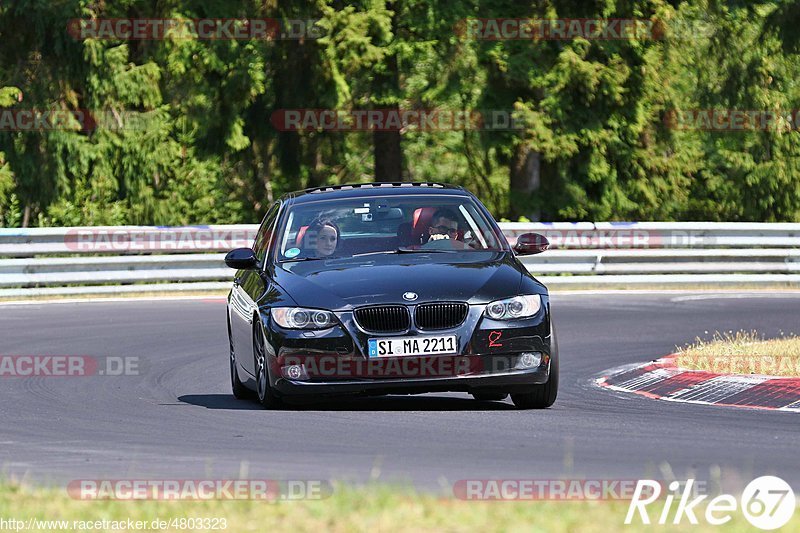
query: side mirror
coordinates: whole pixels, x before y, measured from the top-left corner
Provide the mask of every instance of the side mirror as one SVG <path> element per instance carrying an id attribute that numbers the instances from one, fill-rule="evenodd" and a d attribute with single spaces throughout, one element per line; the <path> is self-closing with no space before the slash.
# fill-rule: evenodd
<path id="1" fill-rule="evenodd" d="M 260 265 L 254 251 L 250 248 L 238 248 L 226 253 L 225 262 L 228 267 L 238 270 L 256 270 Z"/>
<path id="2" fill-rule="evenodd" d="M 543 252 L 549 248 L 549 241 L 543 235 L 536 233 L 526 233 L 519 236 L 513 250 L 519 256 L 537 254 Z"/>

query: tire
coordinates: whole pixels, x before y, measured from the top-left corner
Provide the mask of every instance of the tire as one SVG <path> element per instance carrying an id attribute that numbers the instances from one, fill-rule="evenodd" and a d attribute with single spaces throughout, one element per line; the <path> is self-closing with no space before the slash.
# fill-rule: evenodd
<path id="1" fill-rule="evenodd" d="M 253 398 L 253 393 L 243 385 L 238 376 L 238 372 L 236 366 L 236 362 L 234 349 L 231 338 L 230 328 L 228 329 L 229 345 L 229 361 L 232 393 L 235 398 L 240 400 L 251 399 Z"/>
<path id="2" fill-rule="evenodd" d="M 511 398 L 515 406 L 519 409 L 542 409 L 551 407 L 554 403 L 557 397 L 559 378 L 559 360 L 557 340 L 555 334 L 555 330 L 552 330 L 553 342 L 551 349 L 551 355 L 550 372 L 548 380 L 545 384 L 535 386 L 531 392 L 525 393 L 511 394 Z"/>
<path id="3" fill-rule="evenodd" d="M 239 379 L 236 367 L 235 356 L 232 350 L 230 356 L 230 363 L 231 383 L 232 393 L 235 398 L 240 400 L 251 399 L 253 395 L 251 391 L 245 387 Z"/>
<path id="4" fill-rule="evenodd" d="M 501 401 L 506 399 L 508 395 L 507 393 L 486 393 L 476 392 L 471 394 L 475 400 L 482 401 Z"/>
<path id="5" fill-rule="evenodd" d="M 255 366 L 258 402 L 266 409 L 279 409 L 283 407 L 283 403 L 281 399 L 272 389 L 270 385 L 269 370 L 266 361 L 266 357 L 264 333 L 259 321 L 256 318 L 255 322 L 253 347 L 254 347 Z"/>

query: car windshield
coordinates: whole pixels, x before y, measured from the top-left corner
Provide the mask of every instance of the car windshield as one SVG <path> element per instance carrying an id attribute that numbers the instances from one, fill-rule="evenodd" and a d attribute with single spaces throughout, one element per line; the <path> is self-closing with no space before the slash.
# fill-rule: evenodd
<path id="1" fill-rule="evenodd" d="M 286 215 L 279 243 L 278 261 L 296 261 L 384 254 L 419 253 L 466 253 L 478 251 L 500 251 L 504 249 L 504 243 L 474 201 L 468 197 L 438 195 L 432 196 L 410 196 L 363 197 L 302 203 L 291 208 Z"/>

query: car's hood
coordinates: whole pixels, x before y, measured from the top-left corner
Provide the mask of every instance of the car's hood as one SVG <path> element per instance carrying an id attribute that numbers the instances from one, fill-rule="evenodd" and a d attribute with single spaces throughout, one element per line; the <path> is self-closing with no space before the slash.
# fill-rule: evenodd
<path id="1" fill-rule="evenodd" d="M 287 269 L 277 267 L 274 273 L 275 281 L 301 306 L 334 309 L 343 309 L 365 305 L 389 303 L 404 303 L 403 294 L 411 291 L 418 295 L 415 303 L 430 301 L 465 301 L 476 304 L 516 294 L 522 277 L 519 264 L 510 254 L 494 252 L 472 252 L 461 254 L 417 254 L 382 256 L 349 260 L 313 261 L 285 265 Z"/>

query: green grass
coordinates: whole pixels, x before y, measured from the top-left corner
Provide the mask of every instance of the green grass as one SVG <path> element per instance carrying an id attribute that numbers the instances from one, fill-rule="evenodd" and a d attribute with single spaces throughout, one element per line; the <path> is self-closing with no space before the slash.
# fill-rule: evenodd
<path id="1" fill-rule="evenodd" d="M 722 531 L 719 527 L 707 525 L 698 511 L 699 526 L 691 526 L 685 521 L 679 526 L 645 526 L 637 521 L 631 526 L 624 525 L 628 502 L 537 502 L 533 501 L 485 502 L 464 501 L 430 494 L 421 494 L 406 488 L 373 485 L 357 488 L 335 485 L 333 495 L 326 500 L 271 503 L 247 501 L 168 502 L 162 501 L 78 501 L 70 499 L 63 489 L 29 488 L 7 483 L 0 486 L 0 519 L 25 519 L 34 517 L 46 520 L 139 520 L 150 522 L 156 518 L 167 520 L 173 518 L 225 518 L 228 532 L 308 531 L 316 533 L 366 531 L 370 532 L 467 531 L 492 532 L 607 532 L 621 529 L 625 531 Z M 750 531 L 753 529 L 738 510 L 723 531 Z M 796 515 L 782 531 L 800 531 L 800 515 Z M 650 519 L 656 521 L 661 507 L 654 507 Z M 182 531 L 168 528 L 161 531 Z"/>

